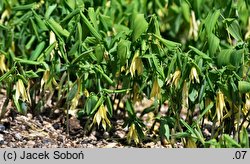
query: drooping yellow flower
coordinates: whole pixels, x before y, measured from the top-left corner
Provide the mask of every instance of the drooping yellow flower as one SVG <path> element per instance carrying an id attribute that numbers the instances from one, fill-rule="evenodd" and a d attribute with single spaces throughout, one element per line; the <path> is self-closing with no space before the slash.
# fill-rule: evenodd
<path id="1" fill-rule="evenodd" d="M 42 90 L 42 88 L 43 88 L 44 84 L 46 84 L 48 81 L 50 76 L 50 70 L 45 70 L 44 74 L 43 75 L 42 79 L 41 79 L 41 87 L 40 88 Z M 46 85 L 45 85 L 46 86 Z M 45 88 L 46 88 L 46 87 Z"/>
<path id="2" fill-rule="evenodd" d="M 189 148 L 197 148 L 196 142 L 191 138 L 190 137 L 187 141 L 186 147 Z"/>
<path id="3" fill-rule="evenodd" d="M 245 39 L 246 41 L 249 37 L 250 39 L 250 18 L 249 16 L 248 21 L 247 31 L 245 35 Z"/>
<path id="4" fill-rule="evenodd" d="M 189 38 L 191 38 L 191 37 L 196 41 L 198 38 L 198 33 L 200 21 L 197 21 L 195 16 L 195 12 L 193 11 L 191 11 L 190 23 Z"/>
<path id="5" fill-rule="evenodd" d="M 5 62 L 5 56 L 0 54 L 0 69 L 2 73 L 6 71 L 7 69 Z"/>
<path id="6" fill-rule="evenodd" d="M 193 84 L 194 82 L 195 81 L 198 83 L 200 83 L 199 76 L 195 67 L 193 66 L 191 69 L 189 77 Z"/>
<path id="7" fill-rule="evenodd" d="M 127 135 L 127 139 L 129 144 L 131 143 L 131 140 L 135 140 L 134 141 L 137 145 L 139 143 L 139 139 L 137 131 L 135 127 L 135 125 L 133 122 L 129 128 L 129 131 Z"/>
<path id="8" fill-rule="evenodd" d="M 83 92 L 83 93 L 86 98 L 90 96 L 89 91 L 85 88 Z"/>
<path id="9" fill-rule="evenodd" d="M 248 93 L 246 93 L 245 98 L 245 103 L 242 111 L 245 116 L 246 116 L 248 112 L 250 109 L 250 94 Z"/>
<path id="10" fill-rule="evenodd" d="M 9 19 L 11 10 L 9 9 L 5 9 L 2 14 L 0 20 L 0 24 L 5 24 L 3 23 L 7 20 L 5 19 Z"/>
<path id="11" fill-rule="evenodd" d="M 181 75 L 181 71 L 180 70 L 176 70 L 172 76 L 172 84 L 174 84 L 176 88 L 178 85 L 178 83 L 180 79 Z"/>
<path id="12" fill-rule="evenodd" d="M 141 75 L 143 72 L 143 64 L 141 58 L 139 56 L 139 51 L 136 51 L 136 52 L 132 60 L 130 68 L 130 72 L 133 78 L 136 74 L 137 72 L 137 75 Z"/>
<path id="13" fill-rule="evenodd" d="M 216 113 L 218 121 L 220 122 L 223 117 L 223 111 L 225 106 L 224 95 L 220 90 L 219 90 L 216 97 Z"/>
<path id="14" fill-rule="evenodd" d="M 109 127 L 111 127 L 111 124 L 108 118 L 107 117 L 107 111 L 106 107 L 102 104 L 99 108 L 95 115 L 93 119 L 93 121 L 92 125 L 97 123 L 98 127 L 100 124 L 101 123 L 102 123 L 102 127 L 103 127 L 105 131 L 108 124 Z"/>
<path id="15" fill-rule="evenodd" d="M 22 80 L 21 79 L 17 79 L 19 80 L 16 82 L 15 88 L 16 90 L 15 97 L 17 101 L 20 97 L 21 96 L 23 101 L 26 101 L 30 103 L 31 102 L 29 93 L 27 93 L 24 85 Z"/>
<path id="16" fill-rule="evenodd" d="M 156 98 L 160 99 L 161 97 L 161 89 L 158 83 L 158 79 L 155 79 L 153 85 L 150 96 L 152 98 L 158 97 Z"/>
<path id="17" fill-rule="evenodd" d="M 183 85 L 182 94 L 182 108 L 187 109 L 188 109 L 189 104 L 188 101 L 189 90 L 186 80 L 185 80 Z"/>

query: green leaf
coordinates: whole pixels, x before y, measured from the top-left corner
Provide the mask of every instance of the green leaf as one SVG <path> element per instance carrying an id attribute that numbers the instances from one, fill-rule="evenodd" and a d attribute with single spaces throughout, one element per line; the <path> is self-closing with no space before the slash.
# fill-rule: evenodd
<path id="1" fill-rule="evenodd" d="M 209 53 L 211 57 L 214 56 L 215 53 L 219 46 L 220 40 L 219 38 L 212 33 L 209 35 L 208 36 L 209 49 Z"/>
<path id="2" fill-rule="evenodd" d="M 14 61 L 16 61 L 20 63 L 31 65 L 38 65 L 43 64 L 41 62 L 33 61 L 26 59 L 21 59 L 16 57 L 15 56 Z"/>
<path id="3" fill-rule="evenodd" d="M 159 21 L 157 19 L 156 15 L 153 15 L 151 19 L 150 20 L 148 28 L 148 33 L 152 33 L 158 36 L 161 36 L 160 31 Z"/>
<path id="4" fill-rule="evenodd" d="M 126 111 L 127 111 L 130 118 L 135 117 L 135 113 L 132 105 L 130 101 L 126 101 Z"/>
<path id="5" fill-rule="evenodd" d="M 36 4 L 37 3 L 29 3 L 31 4 L 22 5 L 18 5 L 12 8 L 12 10 L 17 11 L 29 10 L 33 8 Z"/>
<path id="6" fill-rule="evenodd" d="M 231 90 L 229 90 L 229 86 L 225 83 L 223 83 L 220 81 L 218 82 L 217 82 L 219 87 L 225 96 L 230 100 L 232 100 Z"/>
<path id="7" fill-rule="evenodd" d="M 30 57 L 29 60 L 35 61 L 39 56 L 39 54 L 40 56 L 45 46 L 45 42 L 44 41 L 40 43 L 39 43 L 34 51 L 32 52 Z"/>
<path id="8" fill-rule="evenodd" d="M 182 13 L 184 17 L 187 22 L 190 22 L 190 8 L 187 2 L 186 1 L 182 1 L 181 5 L 182 11 Z"/>
<path id="9" fill-rule="evenodd" d="M 177 58 L 177 53 L 172 57 L 171 62 L 168 68 L 167 78 L 169 78 L 169 77 L 172 71 L 173 73 L 175 66 Z"/>
<path id="10" fill-rule="evenodd" d="M 241 145 L 240 145 L 232 138 L 227 134 L 223 134 L 222 137 L 222 138 L 225 142 L 225 146 L 229 148 L 235 147 L 236 148 L 241 148 Z"/>
<path id="11" fill-rule="evenodd" d="M 55 9 L 56 9 L 57 5 L 58 4 L 53 4 L 55 5 L 50 5 L 47 10 L 45 14 L 45 18 L 48 19 L 49 19 L 50 16 Z"/>
<path id="12" fill-rule="evenodd" d="M 69 92 L 67 96 L 66 102 L 69 102 L 73 100 L 73 99 L 76 95 L 78 90 L 78 86 L 77 83 L 75 83 Z"/>
<path id="13" fill-rule="evenodd" d="M 238 50 L 234 50 L 231 55 L 230 58 L 230 63 L 234 66 L 238 67 L 242 65 L 243 63 L 243 59 L 245 50 L 244 49 L 240 49 Z"/>
<path id="14" fill-rule="evenodd" d="M 211 61 L 212 59 L 206 54 L 194 47 L 190 45 L 189 48 L 191 49 L 200 56 L 204 59 L 209 60 Z"/>
<path id="15" fill-rule="evenodd" d="M 200 142 L 204 145 L 205 143 L 205 141 L 201 131 L 198 131 L 195 127 L 194 131 L 196 135 L 196 136 Z"/>
<path id="16" fill-rule="evenodd" d="M 108 31 L 113 25 L 113 21 L 112 20 L 109 16 L 103 15 L 100 14 L 99 17 L 100 15 L 100 19 L 101 23 L 106 31 Z"/>
<path id="17" fill-rule="evenodd" d="M 100 44 L 99 44 L 95 46 L 95 57 L 97 58 L 97 62 L 99 65 L 101 61 L 102 62 L 104 54 L 104 47 Z"/>
<path id="18" fill-rule="evenodd" d="M 155 69 L 159 74 L 160 76 L 161 74 L 162 78 L 165 78 L 165 73 L 164 75 L 163 67 L 158 58 L 157 59 L 157 54 L 146 54 L 148 55 L 143 55 L 142 58 L 146 58 L 150 60 L 152 61 L 150 62 L 152 62 Z"/>
<path id="19" fill-rule="evenodd" d="M 39 15 L 33 10 L 32 10 L 34 14 L 35 19 L 38 27 L 39 27 L 39 30 L 44 31 L 48 31 L 48 29 L 45 23 L 42 19 L 40 15 Z"/>
<path id="20" fill-rule="evenodd" d="M 32 46 L 32 45 L 34 42 L 36 38 L 36 36 L 34 34 L 30 39 L 29 41 L 25 46 L 26 49 L 30 49 Z"/>
<path id="21" fill-rule="evenodd" d="M 103 104 L 104 100 L 105 100 L 103 95 L 101 95 L 101 96 L 97 102 L 94 106 L 93 110 L 92 108 L 90 114 L 91 115 Z"/>
<path id="22" fill-rule="evenodd" d="M 196 135 L 193 128 L 190 127 L 192 126 L 190 126 L 182 119 L 180 119 L 181 123 L 187 128 L 192 135 L 196 136 Z"/>
<path id="23" fill-rule="evenodd" d="M 29 78 L 38 78 L 39 76 L 32 70 L 28 70 L 30 71 L 25 71 L 25 75 Z"/>
<path id="24" fill-rule="evenodd" d="M 91 8 L 88 8 L 88 15 L 92 24 L 94 25 L 92 26 L 96 29 L 98 29 L 97 21 L 96 17 L 97 18 L 96 12 L 95 12 L 93 7 L 89 7 Z"/>
<path id="25" fill-rule="evenodd" d="M 227 30 L 234 38 L 235 39 L 238 41 L 242 41 L 242 35 L 240 29 L 240 27 L 238 21 L 234 19 L 233 21 L 228 21 L 228 25 Z"/>
<path id="26" fill-rule="evenodd" d="M 95 94 L 91 93 L 89 97 L 87 99 L 84 105 L 84 110 L 88 116 L 89 115 L 90 115 L 91 112 L 92 114 L 92 111 L 97 103 L 98 102 L 98 98 Z"/>
<path id="27" fill-rule="evenodd" d="M 174 49 L 181 46 L 181 44 L 173 41 L 168 40 L 154 34 L 152 35 L 155 36 L 158 40 L 159 38 L 159 41 L 163 44 L 170 50 Z"/>
<path id="28" fill-rule="evenodd" d="M 248 133 L 247 129 L 243 126 L 240 132 L 240 143 L 242 148 L 249 148 L 249 140 Z"/>
<path id="29" fill-rule="evenodd" d="M 210 140 L 205 142 L 204 144 L 206 148 L 221 148 L 221 146 L 217 141 L 216 139 L 212 139 Z"/>
<path id="30" fill-rule="evenodd" d="M 203 117 L 207 112 L 211 110 L 214 105 L 214 102 L 211 101 L 209 105 L 205 108 L 205 110 L 201 113 L 196 121 L 198 124 L 199 122 L 200 121 L 204 118 Z"/>
<path id="31" fill-rule="evenodd" d="M 195 101 L 198 97 L 198 91 L 197 90 L 193 88 L 191 93 L 190 93 L 188 97 L 189 97 L 189 98 L 192 102 L 196 102 Z"/>
<path id="32" fill-rule="evenodd" d="M 51 28 L 56 34 L 59 34 L 66 37 L 69 37 L 70 33 L 65 29 L 63 29 L 63 27 L 52 18 L 50 18 L 47 22 L 48 24 Z"/>
<path id="33" fill-rule="evenodd" d="M 126 64 L 128 53 L 130 50 L 130 48 L 131 42 L 127 40 L 121 39 L 118 44 L 117 47 L 117 53 L 120 66 L 124 66 Z"/>
<path id="34" fill-rule="evenodd" d="M 162 65 L 160 63 L 159 59 L 155 56 L 153 54 L 153 58 L 152 58 L 155 68 L 160 75 L 161 75 L 164 80 L 165 78 L 165 77 Z"/>
<path id="35" fill-rule="evenodd" d="M 0 76 L 0 82 L 4 80 L 12 74 L 16 69 L 16 67 L 12 67 L 11 70 L 10 70 L 4 74 Z"/>
<path id="36" fill-rule="evenodd" d="M 49 57 L 47 56 L 50 55 L 52 51 L 56 46 L 57 43 L 55 41 L 54 43 L 50 45 L 44 50 L 44 54 L 45 58 Z M 41 54 L 39 58 L 38 56 L 38 62 L 40 57 L 41 58 L 42 55 Z"/>
<path id="37" fill-rule="evenodd" d="M 217 11 L 212 12 L 214 13 L 210 12 L 206 18 L 204 25 L 205 24 L 206 31 L 209 36 L 212 32 L 218 19 L 220 15 L 220 10 L 215 10 Z"/>
<path id="38" fill-rule="evenodd" d="M 132 34 L 132 40 L 133 42 L 137 40 L 142 34 L 143 33 L 147 30 L 148 26 L 148 24 L 146 20 L 145 19 L 143 14 L 136 14 L 138 13 L 134 14 L 133 13 L 132 20 L 133 18 L 132 23 L 132 27 L 131 27 L 133 31 Z"/>
<path id="39" fill-rule="evenodd" d="M 146 108 L 142 111 L 141 116 L 142 116 L 148 113 L 155 111 L 156 107 L 154 104 L 153 106 L 151 106 L 147 108 Z"/>
<path id="40" fill-rule="evenodd" d="M 24 114 L 24 112 L 21 107 L 18 101 L 15 97 L 15 95 L 12 96 L 12 97 L 14 104 L 16 108 L 19 113 Z"/>
<path id="41" fill-rule="evenodd" d="M 106 99 L 107 110 L 109 114 L 110 117 L 114 116 L 113 115 L 113 105 L 112 105 L 110 96 L 107 96 Z"/>
<path id="42" fill-rule="evenodd" d="M 250 83 L 245 81 L 239 81 L 238 84 L 238 88 L 240 93 L 246 93 L 250 92 Z"/>
<path id="43" fill-rule="evenodd" d="M 160 127 L 160 134 L 162 138 L 164 135 L 164 139 L 165 137 L 168 141 L 170 138 L 170 130 L 169 126 L 166 121 L 161 120 Z"/>
<path id="44" fill-rule="evenodd" d="M 115 83 L 110 77 L 103 72 L 102 68 L 98 65 L 99 66 L 94 67 L 95 71 L 99 72 L 109 84 L 114 85 Z"/>
<path id="45" fill-rule="evenodd" d="M 86 25 L 87 27 L 94 37 L 96 37 L 96 39 L 100 40 L 98 41 L 102 40 L 102 36 L 100 35 L 101 34 L 96 31 L 98 30 L 94 28 L 88 19 L 84 16 L 82 12 L 80 12 L 81 17 L 83 21 Z"/>
<path id="46" fill-rule="evenodd" d="M 69 20 L 71 19 L 80 12 L 80 8 L 76 8 L 78 9 L 73 10 L 71 13 L 67 14 L 67 16 L 61 20 L 61 23 L 64 24 Z"/>
<path id="47" fill-rule="evenodd" d="M 221 50 L 217 57 L 217 63 L 219 67 L 226 66 L 224 65 L 229 65 L 230 63 L 231 55 L 233 51 L 232 47 L 231 49 L 227 49 Z"/>
<path id="48" fill-rule="evenodd" d="M 69 7 L 73 10 L 76 8 L 76 0 L 64 0 L 64 1 L 68 6 Z"/>

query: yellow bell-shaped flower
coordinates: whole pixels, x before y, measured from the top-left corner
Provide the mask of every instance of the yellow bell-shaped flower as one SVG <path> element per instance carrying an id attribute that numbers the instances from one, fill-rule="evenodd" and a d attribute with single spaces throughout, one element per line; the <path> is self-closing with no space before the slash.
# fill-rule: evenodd
<path id="1" fill-rule="evenodd" d="M 105 131 L 108 124 L 109 127 L 111 127 L 111 125 L 110 121 L 107 116 L 107 111 L 106 107 L 102 104 L 99 108 L 95 115 L 93 120 L 93 124 L 96 124 L 96 122 L 99 127 L 100 123 L 102 123 L 102 127 L 103 127 Z"/>
<path id="2" fill-rule="evenodd" d="M 129 129 L 128 136 L 127 134 L 127 138 L 129 145 L 131 142 L 131 140 L 134 140 L 135 144 L 138 144 L 139 143 L 139 139 L 137 131 L 135 127 L 135 125 L 136 124 L 132 123 Z"/>
<path id="3" fill-rule="evenodd" d="M 143 72 L 143 64 L 141 58 L 139 56 L 139 51 L 136 51 L 136 52 L 132 60 L 130 68 L 130 72 L 132 77 L 134 77 L 136 74 L 137 72 L 137 75 L 141 75 Z"/>
<path id="4" fill-rule="evenodd" d="M 150 97 L 153 98 L 157 97 L 159 100 L 161 97 L 161 89 L 158 82 L 158 79 L 154 80 L 153 86 L 151 92 Z"/>

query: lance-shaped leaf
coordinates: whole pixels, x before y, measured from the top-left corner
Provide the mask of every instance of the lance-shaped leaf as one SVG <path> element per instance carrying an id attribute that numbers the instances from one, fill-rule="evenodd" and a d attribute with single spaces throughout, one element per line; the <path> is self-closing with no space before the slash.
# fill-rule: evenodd
<path id="1" fill-rule="evenodd" d="M 131 27 L 133 31 L 132 34 L 132 41 L 136 41 L 142 34 L 142 33 L 146 31 L 148 27 L 148 23 L 145 19 L 143 14 L 134 14 L 132 17 L 133 21 L 132 19 L 132 27 Z"/>
<path id="2" fill-rule="evenodd" d="M 48 24 L 55 33 L 63 36 L 67 37 L 71 34 L 65 29 L 63 29 L 63 27 L 52 18 L 50 18 L 47 22 Z"/>
<path id="3" fill-rule="evenodd" d="M 36 48 L 32 53 L 29 60 L 35 61 L 33 60 L 36 60 L 39 56 L 39 54 L 40 56 L 45 46 L 45 42 L 44 41 L 42 42 L 39 44 L 38 44 Z"/>
<path id="4" fill-rule="evenodd" d="M 231 36 L 232 34 L 233 38 L 237 40 L 238 41 L 242 41 L 242 35 L 241 33 L 239 24 L 237 20 L 235 19 L 231 20 L 233 21 L 228 21 L 228 25 L 227 30 L 230 34 Z"/>
<path id="5" fill-rule="evenodd" d="M 250 83 L 245 81 L 239 81 L 238 84 L 238 88 L 240 93 L 245 93 L 250 92 Z"/>
<path id="6" fill-rule="evenodd" d="M 217 57 L 217 63 L 219 67 L 224 66 L 229 64 L 230 62 L 231 55 L 233 51 L 233 49 L 223 49 L 225 50 L 221 50 Z"/>
<path id="7" fill-rule="evenodd" d="M 217 10 L 212 13 L 212 12 L 209 13 L 205 21 L 205 27 L 208 35 L 210 35 L 212 32 L 218 19 L 220 15 L 220 10 Z"/>
<path id="8" fill-rule="evenodd" d="M 124 66 L 126 63 L 127 58 L 131 43 L 131 42 L 127 40 L 121 39 L 118 44 L 117 49 L 117 54 L 119 58 L 119 60 L 118 58 L 120 66 Z"/>
<path id="9" fill-rule="evenodd" d="M 219 46 L 220 41 L 218 37 L 215 35 L 211 33 L 208 37 L 209 48 L 209 52 L 210 56 L 214 56 L 215 53 Z"/>
<path id="10" fill-rule="evenodd" d="M 103 60 L 104 52 L 104 47 L 100 44 L 98 44 L 95 48 L 95 56 L 97 60 L 98 64 L 99 63 Z"/>
<path id="11" fill-rule="evenodd" d="M 90 22 L 81 11 L 80 13 L 81 17 L 83 21 L 89 30 L 96 39 L 101 40 L 102 40 L 102 36 L 100 35 L 101 34 L 96 31 L 98 30 L 94 28 Z"/>
<path id="12" fill-rule="evenodd" d="M 248 133 L 245 127 L 242 127 L 242 130 L 240 132 L 240 143 L 243 148 L 249 148 L 249 140 Z"/>

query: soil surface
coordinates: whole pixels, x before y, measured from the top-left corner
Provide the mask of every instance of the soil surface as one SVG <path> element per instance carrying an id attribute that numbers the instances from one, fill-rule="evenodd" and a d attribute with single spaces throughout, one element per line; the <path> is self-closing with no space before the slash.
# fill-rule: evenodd
<path id="1" fill-rule="evenodd" d="M 48 109 L 42 113 L 38 115 L 34 115 L 30 113 L 26 115 L 21 115 L 17 113 L 13 105 L 9 104 L 7 108 L 8 109 L 4 117 L 0 121 L 0 148 L 8 148 L 6 147 L 14 148 L 130 148 L 134 147 L 145 148 L 181 148 L 184 146 L 178 143 L 174 144 L 170 144 L 163 142 L 161 142 L 160 138 L 157 134 L 153 134 L 146 136 L 144 140 L 140 144 L 136 145 L 134 143 L 128 144 L 126 136 L 128 132 L 128 128 L 124 128 L 123 125 L 124 124 L 123 119 L 116 118 L 111 120 L 112 127 L 106 131 L 95 126 L 91 129 L 89 129 L 89 124 L 85 124 L 87 120 L 79 120 L 74 117 L 70 117 L 69 122 L 69 135 L 67 132 L 66 123 L 66 119 L 65 113 L 58 110 L 53 111 L 53 113 Z M 0 93 L 0 109 L 2 109 L 4 102 L 6 98 Z M 146 115 L 143 119 L 147 122 L 148 126 L 152 126 L 151 125 L 149 120 L 148 122 L 149 116 Z M 138 110 L 143 109 L 142 105 L 138 105 Z"/>
<path id="2" fill-rule="evenodd" d="M 114 128 L 106 132 L 101 129 L 94 129 L 88 134 L 85 132 L 81 123 L 77 118 L 71 117 L 69 120 L 69 134 L 66 133 L 66 128 L 63 122 L 63 117 L 59 117 L 56 119 L 52 119 L 45 116 L 37 116 L 33 117 L 30 113 L 25 116 L 17 114 L 13 117 L 14 116 L 9 116 L 1 120 L 0 129 L 0 147 L 3 148 L 9 147 L 14 148 L 96 148 L 94 147 L 103 148 L 117 148 L 130 147 L 153 148 L 157 148 L 174 147 L 171 145 L 163 145 L 159 139 L 157 139 L 157 136 L 148 136 L 146 140 L 142 143 L 138 145 L 132 144 L 129 145 L 126 138 L 127 130 L 126 128 L 122 128 L 123 120 L 117 120 Z M 176 147 L 183 147 L 179 143 L 173 146 Z"/>

